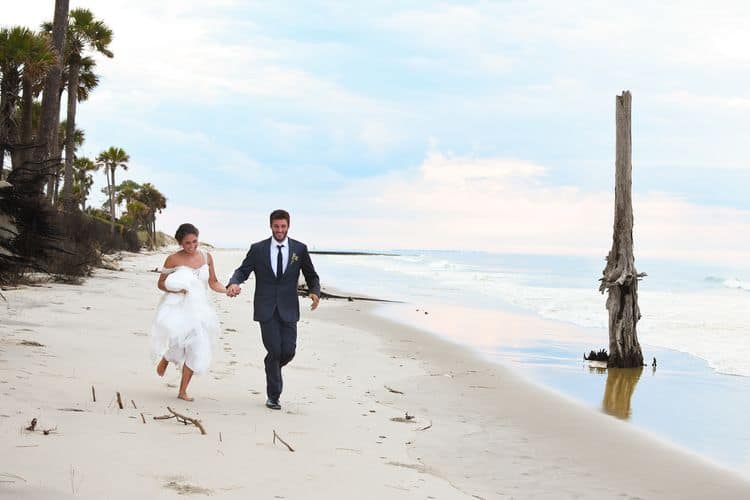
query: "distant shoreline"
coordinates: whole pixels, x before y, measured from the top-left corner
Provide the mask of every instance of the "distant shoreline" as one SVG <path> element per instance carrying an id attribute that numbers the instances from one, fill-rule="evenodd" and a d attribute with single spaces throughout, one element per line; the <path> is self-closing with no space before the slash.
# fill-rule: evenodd
<path id="1" fill-rule="evenodd" d="M 355 256 L 399 256 L 399 254 L 387 253 L 358 252 L 354 251 L 316 251 L 310 250 L 308 253 L 318 255 L 332 255 Z"/>

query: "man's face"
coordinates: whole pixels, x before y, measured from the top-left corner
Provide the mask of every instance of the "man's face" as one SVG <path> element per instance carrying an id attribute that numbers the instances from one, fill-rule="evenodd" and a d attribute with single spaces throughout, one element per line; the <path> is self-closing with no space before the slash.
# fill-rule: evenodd
<path id="1" fill-rule="evenodd" d="M 281 242 L 286 238 L 289 227 L 289 225 L 285 219 L 276 219 L 271 221 L 271 226 L 272 232 L 275 240 Z"/>

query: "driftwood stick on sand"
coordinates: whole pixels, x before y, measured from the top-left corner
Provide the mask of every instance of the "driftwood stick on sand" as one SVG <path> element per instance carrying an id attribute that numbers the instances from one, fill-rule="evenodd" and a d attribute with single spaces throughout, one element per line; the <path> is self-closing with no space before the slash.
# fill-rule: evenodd
<path id="1" fill-rule="evenodd" d="M 273 430 L 273 443 L 274 445 L 277 439 L 287 447 L 290 452 L 294 452 L 295 450 L 286 442 L 279 436 L 275 430 Z"/>
<path id="2" fill-rule="evenodd" d="M 122 398 L 120 392 L 117 392 L 116 394 L 117 398 L 117 402 L 119 407 L 119 409 L 124 409 L 124 406 L 122 402 Z"/>
<path id="3" fill-rule="evenodd" d="M 140 415 L 142 419 L 144 425 L 145 423 L 146 425 L 146 421 L 143 413 L 141 411 Z"/>
<path id="4" fill-rule="evenodd" d="M 27 484 L 27 480 L 20 476 L 15 474 L 8 473 L 4 473 L 0 472 L 0 478 L 5 478 L 12 479 L 9 481 L 5 481 L 7 480 L 0 479 L 0 482 L 5 482 L 14 483 L 13 479 L 17 479 L 22 481 Z"/>
<path id="5" fill-rule="evenodd" d="M 389 392 L 393 393 L 398 394 L 404 394 L 402 391 L 394 389 L 386 385 L 384 386 Z"/>
<path id="6" fill-rule="evenodd" d="M 137 409 L 137 407 L 134 401 L 134 400 L 131 399 L 131 404 L 132 404 L 134 409 Z"/>
<path id="7" fill-rule="evenodd" d="M 433 425 L 431 419 L 430 422 L 427 426 L 417 429 L 417 431 L 422 431 L 430 429 L 432 426 Z"/>
<path id="8" fill-rule="evenodd" d="M 200 420 L 185 416 L 178 413 L 173 410 L 169 407 L 167 407 L 168 411 L 180 422 L 186 425 L 192 424 L 199 428 L 202 435 L 206 435 L 206 432 Z"/>
<path id="9" fill-rule="evenodd" d="M 92 396 L 93 402 L 96 402 L 96 397 L 95 388 L 93 385 L 91 386 Z"/>

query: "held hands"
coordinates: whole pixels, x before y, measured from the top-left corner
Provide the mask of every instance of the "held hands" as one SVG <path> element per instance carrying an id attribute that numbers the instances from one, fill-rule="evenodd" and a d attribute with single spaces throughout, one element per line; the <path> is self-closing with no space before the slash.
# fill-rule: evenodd
<path id="1" fill-rule="evenodd" d="M 241 292 L 241 288 L 239 285 L 235 284 L 230 284 L 230 285 L 226 287 L 226 292 L 227 296 L 231 297 L 235 297 L 238 296 Z"/>
<path id="2" fill-rule="evenodd" d="M 314 294 L 311 293 L 309 296 L 311 298 L 312 302 L 310 309 L 313 310 L 314 310 L 318 307 L 319 303 L 319 299 L 318 295 Z"/>

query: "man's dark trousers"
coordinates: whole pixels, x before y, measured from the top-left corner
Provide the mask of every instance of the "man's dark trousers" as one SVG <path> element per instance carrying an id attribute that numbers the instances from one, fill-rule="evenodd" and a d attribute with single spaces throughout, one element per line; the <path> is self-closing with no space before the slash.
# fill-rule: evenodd
<path id="1" fill-rule="evenodd" d="M 276 308 L 271 319 L 260 323 L 262 338 L 267 354 L 264 360 L 267 384 L 266 389 L 268 399 L 272 401 L 278 401 L 283 388 L 283 382 L 281 368 L 290 362 L 295 356 L 297 332 L 297 322 L 287 322 L 282 319 Z"/>
<path id="2" fill-rule="evenodd" d="M 310 293 L 320 297 L 320 282 L 311 260 L 307 247 L 303 243 L 289 238 L 289 255 L 286 268 L 280 278 L 274 271 L 271 264 L 273 237 L 253 244 L 239 268 L 235 270 L 228 284 L 240 284 L 245 282 L 251 273 L 255 273 L 256 282 L 253 303 L 253 320 L 260 323 L 262 338 L 268 354 L 265 359 L 265 366 L 267 378 L 267 397 L 273 402 L 278 402 L 282 389 L 281 368 L 293 359 L 296 348 L 296 326 L 300 316 L 298 291 L 297 290 L 299 275 L 303 274 Z"/>

